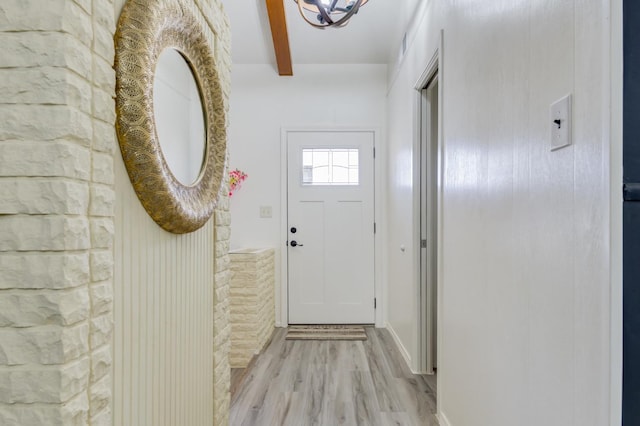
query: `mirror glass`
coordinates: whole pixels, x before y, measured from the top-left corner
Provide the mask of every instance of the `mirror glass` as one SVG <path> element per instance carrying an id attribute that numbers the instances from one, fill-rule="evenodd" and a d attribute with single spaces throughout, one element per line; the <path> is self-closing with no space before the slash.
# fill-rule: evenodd
<path id="1" fill-rule="evenodd" d="M 153 95 L 154 115 L 157 135 L 162 152 L 169 168 L 178 181 L 185 185 L 191 185 L 197 181 L 203 165 L 206 145 L 206 134 L 204 118 L 204 112 L 197 83 L 190 66 L 184 57 L 176 49 L 168 48 L 163 51 L 158 59 L 154 78 Z"/>

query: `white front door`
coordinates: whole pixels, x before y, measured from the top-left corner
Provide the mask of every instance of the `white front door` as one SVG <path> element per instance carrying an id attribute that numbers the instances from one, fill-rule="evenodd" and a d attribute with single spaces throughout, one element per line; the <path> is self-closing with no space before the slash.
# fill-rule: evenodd
<path id="1" fill-rule="evenodd" d="M 374 132 L 324 131 L 291 131 L 287 133 L 288 153 L 288 258 L 289 324 L 374 324 L 374 171 L 373 160 Z"/>

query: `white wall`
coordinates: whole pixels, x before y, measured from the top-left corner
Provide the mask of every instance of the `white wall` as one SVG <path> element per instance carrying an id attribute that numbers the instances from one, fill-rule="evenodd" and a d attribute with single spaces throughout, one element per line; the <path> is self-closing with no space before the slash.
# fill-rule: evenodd
<path id="1" fill-rule="evenodd" d="M 385 118 L 386 65 L 299 65 L 294 68 L 294 77 L 279 77 L 272 67 L 267 65 L 234 65 L 232 76 L 232 89 L 229 136 L 231 169 L 238 168 L 250 175 L 240 190 L 231 197 L 232 231 L 231 240 L 232 248 L 272 247 L 276 249 L 276 283 L 280 283 L 282 278 L 280 263 L 286 237 L 280 230 L 281 210 L 281 181 L 281 128 L 286 127 L 308 127 L 321 128 L 352 127 L 376 127 L 384 131 Z M 260 219 L 259 206 L 272 206 L 274 216 L 270 219 Z M 277 310 L 279 314 L 280 294 L 276 294 Z M 277 323 L 282 325 L 282 320 L 278 314 Z"/>
<path id="2" fill-rule="evenodd" d="M 413 87 L 437 47 L 440 29 L 444 29 L 444 61 L 442 65 L 444 166 L 443 193 L 443 275 L 441 299 L 442 342 L 439 358 L 439 403 L 444 425 L 459 426 L 606 425 L 609 420 L 609 178 L 608 165 L 609 136 L 608 25 L 608 0 L 542 0 L 534 2 L 517 0 L 464 0 L 453 2 L 433 0 L 421 3 L 409 36 L 410 47 L 401 65 L 391 73 L 388 111 L 389 145 L 389 288 L 388 321 L 415 364 L 417 353 L 417 315 L 413 240 L 412 215 Z M 549 151 L 549 104 L 568 93 L 574 94 L 574 146 L 555 152 Z"/>

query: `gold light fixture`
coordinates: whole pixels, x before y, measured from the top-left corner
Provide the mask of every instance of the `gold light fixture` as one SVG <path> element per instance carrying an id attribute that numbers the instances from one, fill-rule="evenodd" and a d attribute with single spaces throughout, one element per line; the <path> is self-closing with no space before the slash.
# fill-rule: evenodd
<path id="1" fill-rule="evenodd" d="M 358 12 L 361 6 L 366 4 L 369 0 L 294 0 L 298 5 L 299 12 L 306 22 L 316 28 L 323 29 L 329 27 L 343 27 L 349 22 L 350 18 Z"/>

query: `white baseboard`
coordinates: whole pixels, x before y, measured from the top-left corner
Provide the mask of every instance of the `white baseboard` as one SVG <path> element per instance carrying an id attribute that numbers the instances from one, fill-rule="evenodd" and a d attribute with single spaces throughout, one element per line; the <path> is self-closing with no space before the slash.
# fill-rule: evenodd
<path id="1" fill-rule="evenodd" d="M 444 413 L 439 413 L 435 416 L 438 418 L 440 426 L 451 426 L 451 424 Z"/>
<path id="2" fill-rule="evenodd" d="M 415 374 L 417 374 L 413 371 L 411 359 L 408 352 L 402 343 L 397 334 L 391 325 L 387 321 L 386 326 L 387 330 L 389 331 L 401 354 L 410 370 Z"/>

